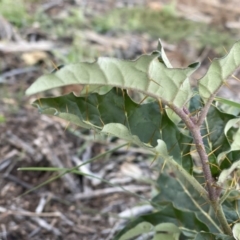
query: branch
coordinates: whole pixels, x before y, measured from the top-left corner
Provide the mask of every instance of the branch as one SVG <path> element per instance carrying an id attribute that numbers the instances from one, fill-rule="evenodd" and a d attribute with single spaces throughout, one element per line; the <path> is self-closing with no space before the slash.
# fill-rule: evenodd
<path id="1" fill-rule="evenodd" d="M 212 176 L 208 159 L 208 156 L 205 149 L 202 138 L 200 130 L 200 127 L 196 124 L 194 123 L 190 116 L 181 109 L 172 104 L 170 104 L 166 101 L 163 102 L 176 113 L 183 121 L 184 122 L 191 133 L 195 144 L 196 145 L 196 149 L 200 157 L 202 167 L 204 176 L 206 181 L 207 189 L 209 196 L 210 201 L 214 202 L 217 201 L 218 197 L 215 187 L 215 182 Z"/>
<path id="2" fill-rule="evenodd" d="M 211 95 L 211 96 L 207 101 L 204 107 L 202 108 L 201 113 L 198 119 L 197 124 L 200 127 L 203 123 L 208 113 L 210 107 L 215 97 L 217 92 L 216 93 Z"/>
<path id="3" fill-rule="evenodd" d="M 212 205 L 216 215 L 220 223 L 225 234 L 230 235 L 228 236 L 232 236 L 233 234 L 231 229 L 227 221 L 221 205 L 221 204 L 218 203 L 220 202 L 214 202 Z"/>
<path id="4" fill-rule="evenodd" d="M 169 106 L 183 121 L 184 122 L 191 133 L 196 146 L 196 148 L 200 158 L 203 171 L 204 177 L 206 181 L 207 191 L 208 191 L 210 203 L 222 227 L 224 233 L 229 235 L 232 236 L 232 232 L 230 227 L 223 212 L 222 207 L 218 198 L 219 196 L 217 189 L 215 187 L 215 182 L 212 176 L 208 159 L 208 156 L 205 149 L 202 138 L 199 123 L 195 123 L 187 113 L 186 109 L 181 109 L 172 104 L 165 102 L 165 104 Z M 208 108 L 206 107 L 202 115 L 202 119 L 204 120 L 203 116 L 206 114 L 212 102 L 212 100 L 208 99 L 210 100 L 206 103 L 208 104 Z"/>

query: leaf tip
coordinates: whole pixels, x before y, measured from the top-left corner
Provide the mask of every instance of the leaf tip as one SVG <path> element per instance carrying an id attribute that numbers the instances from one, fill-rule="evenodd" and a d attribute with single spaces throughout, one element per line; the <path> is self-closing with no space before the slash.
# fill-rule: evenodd
<path id="1" fill-rule="evenodd" d="M 162 42 L 160 38 L 158 40 L 158 45 L 157 50 L 162 51 L 163 46 L 162 48 Z"/>

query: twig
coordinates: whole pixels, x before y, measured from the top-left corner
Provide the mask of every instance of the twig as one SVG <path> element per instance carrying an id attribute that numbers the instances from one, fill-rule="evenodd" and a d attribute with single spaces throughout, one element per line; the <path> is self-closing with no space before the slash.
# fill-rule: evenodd
<path id="1" fill-rule="evenodd" d="M 0 83 L 14 84 L 12 83 L 14 82 L 10 82 L 5 79 L 8 78 L 13 77 L 18 75 L 23 74 L 34 71 L 38 70 L 38 68 L 36 67 L 27 67 L 25 68 L 19 68 L 15 69 L 5 72 L 4 73 L 0 75 Z"/>
<path id="2" fill-rule="evenodd" d="M 4 178 L 5 178 L 16 183 L 17 184 L 21 185 L 23 187 L 32 192 L 36 192 L 37 194 L 37 195 L 41 196 L 43 194 L 39 192 L 39 189 L 35 189 L 32 185 L 25 182 L 15 176 L 12 175 L 8 173 L 6 173 L 5 175 L 4 173 Z M 66 201 L 61 198 L 54 195 L 50 192 L 46 191 L 45 193 L 44 191 L 44 195 L 48 194 L 53 199 L 59 202 L 64 203 L 68 205 L 70 204 L 70 203 Z"/>
<path id="3" fill-rule="evenodd" d="M 217 92 L 219 91 L 217 89 L 216 93 L 211 95 L 202 109 L 200 115 L 198 119 L 197 125 L 200 127 L 203 123 L 209 111 L 209 107 L 210 108 L 213 101 L 215 97 Z"/>
<path id="4" fill-rule="evenodd" d="M 7 236 L 8 235 L 7 232 L 5 224 L 1 224 L 2 231 L 0 232 L 2 232 L 0 236 L 2 235 L 3 239 L 3 240 L 7 240 L 8 239 Z"/>
<path id="5" fill-rule="evenodd" d="M 69 226 L 73 226 L 74 224 L 73 222 L 68 219 L 60 212 L 50 212 L 38 213 L 26 211 L 22 209 L 14 210 L 9 210 L 5 208 L 1 207 L 0 208 L 0 213 L 6 213 L 6 214 L 15 216 L 18 215 L 28 217 L 30 217 L 42 227 L 50 231 L 52 231 L 57 235 L 61 234 L 60 233 L 60 231 L 49 224 L 44 220 L 39 217 L 56 218 L 56 217 L 60 218 L 66 222 Z"/>
<path id="6" fill-rule="evenodd" d="M 103 197 L 103 196 L 115 193 L 119 193 L 127 191 L 130 192 L 142 192 L 147 191 L 151 189 L 150 186 L 142 186 L 130 185 L 126 185 L 128 186 L 116 187 L 108 188 L 96 190 L 91 192 L 81 193 L 77 194 L 74 196 L 74 200 L 81 199 L 81 200 L 94 198 L 99 197 Z"/>
<path id="7" fill-rule="evenodd" d="M 7 141 L 18 148 L 22 149 L 23 150 L 32 156 L 36 155 L 35 154 L 35 150 L 28 144 L 10 131 L 8 131 L 7 134 Z"/>
<path id="8" fill-rule="evenodd" d="M 15 176 L 14 176 L 10 174 L 4 174 L 4 178 L 14 182 L 18 184 L 27 189 L 31 189 L 32 187 L 31 185 L 23 181 Z"/>
<path id="9" fill-rule="evenodd" d="M 101 175 L 99 174 L 93 173 L 90 169 L 90 168 L 85 165 L 84 165 L 80 167 L 79 170 L 84 173 L 89 175 L 93 175 L 91 176 L 86 176 L 87 178 L 91 180 L 92 184 L 95 186 L 99 185 L 102 181 L 99 179 L 103 177 L 102 173 Z M 77 156 L 72 156 L 72 160 L 75 164 L 77 167 L 77 165 L 81 165 L 83 162 L 84 164 L 84 162 L 80 160 Z M 95 178 L 91 177 L 94 176 L 95 176 Z"/>
<path id="10" fill-rule="evenodd" d="M 52 226 L 48 223 L 44 219 L 36 217 L 33 217 L 32 220 L 36 222 L 39 226 L 49 231 L 52 231 L 55 235 L 60 236 L 61 234 L 60 230 Z"/>
<path id="11" fill-rule="evenodd" d="M 28 235 L 28 239 L 32 239 L 33 237 L 34 236 L 40 232 L 41 228 L 42 227 L 39 227 L 35 229 L 29 234 Z"/>
<path id="12" fill-rule="evenodd" d="M 31 212 L 23 210 L 9 210 L 5 208 L 1 207 L 0 210 L 0 212 L 5 213 L 7 213 L 9 215 L 18 215 L 30 217 L 62 217 L 62 214 L 59 212 L 47 212 L 41 213 Z"/>
<path id="13" fill-rule="evenodd" d="M 45 206 L 49 199 L 49 195 L 48 197 L 44 196 L 41 196 L 38 206 L 36 208 L 35 212 L 39 214 L 39 213 L 43 213 L 41 212 L 43 211 Z"/>
<path id="14" fill-rule="evenodd" d="M 45 149 L 45 154 L 47 158 L 51 163 L 54 166 L 59 168 L 63 168 L 64 167 L 61 161 L 55 153 L 49 149 Z M 75 192 L 76 191 L 78 187 L 77 186 L 77 180 L 76 182 L 71 174 L 66 174 L 61 177 L 63 177 L 65 186 L 71 190 L 73 192 Z"/>

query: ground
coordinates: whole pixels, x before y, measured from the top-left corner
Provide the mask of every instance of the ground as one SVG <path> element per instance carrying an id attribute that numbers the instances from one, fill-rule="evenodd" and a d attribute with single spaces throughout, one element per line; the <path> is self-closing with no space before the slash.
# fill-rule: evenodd
<path id="1" fill-rule="evenodd" d="M 153 157 L 141 149 L 131 146 L 121 148 L 112 152 L 108 151 L 124 143 L 118 139 L 97 135 L 93 132 L 78 128 L 58 119 L 39 114 L 37 110 L 31 106 L 31 102 L 40 96 L 25 96 L 24 92 L 37 77 L 52 70 L 58 65 L 81 61 L 93 61 L 100 55 L 129 59 L 133 59 L 145 52 L 150 52 L 157 47 L 157 38 L 161 36 L 165 49 L 174 66 L 185 67 L 193 61 L 202 61 L 202 67 L 193 75 L 196 79 L 204 73 L 212 58 L 224 55 L 238 38 L 239 14 L 234 7 L 234 1 L 223 6 L 228 7 L 229 15 L 224 10 L 221 1 L 203 2 L 196 7 L 189 1 L 177 1 L 177 5 L 166 3 L 166 1 L 77 1 L 19 1 L 3 0 L 0 4 L 0 169 L 0 239 L 6 240 L 21 239 L 55 239 L 110 240 L 124 224 L 123 216 L 128 217 L 151 209 L 147 201 L 152 196 L 154 188 L 151 180 L 157 177 L 157 170 L 150 165 Z M 17 170 L 24 167 L 46 167 L 71 168 L 100 154 L 98 159 L 80 170 L 85 174 L 89 174 L 93 177 L 74 174 L 66 174 L 57 178 L 58 173 L 50 171 L 29 171 Z M 230 88 L 221 92 L 231 98 L 239 97 L 238 83 L 234 82 Z M 79 92 L 82 86 L 78 88 L 70 86 L 49 93 L 55 95 L 72 91 Z M 57 179 L 35 189 L 34 187 L 53 178 Z M 197 85 L 193 78 L 192 84 Z M 104 177 L 104 182 L 98 179 Z M 131 212 L 125 215 L 130 208 Z"/>

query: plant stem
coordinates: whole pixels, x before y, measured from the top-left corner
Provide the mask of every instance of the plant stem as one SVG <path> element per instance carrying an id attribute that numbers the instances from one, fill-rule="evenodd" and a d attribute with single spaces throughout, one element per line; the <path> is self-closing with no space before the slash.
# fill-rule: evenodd
<path id="1" fill-rule="evenodd" d="M 200 127 L 194 124 L 193 128 L 191 129 L 189 129 L 192 134 L 193 139 L 202 164 L 202 167 L 205 178 L 210 201 L 216 201 L 218 198 L 218 193 L 217 195 L 216 190 L 215 185 L 216 187 L 215 181 L 212 177 L 212 176 L 208 159 L 208 156 L 205 149 L 200 131 Z"/>
<path id="2" fill-rule="evenodd" d="M 221 204 L 219 202 L 219 194 L 215 186 L 216 186 L 215 180 L 213 178 L 211 172 L 207 154 L 203 141 L 201 134 L 200 127 L 202 127 L 198 124 L 203 121 L 203 117 L 205 118 L 208 110 L 211 104 L 211 101 L 209 101 L 204 111 L 201 115 L 202 118 L 198 122 L 194 121 L 184 109 L 183 110 L 179 108 L 172 104 L 166 103 L 165 104 L 169 106 L 183 121 L 184 122 L 191 133 L 198 153 L 200 158 L 203 172 L 206 183 L 206 186 L 210 202 L 211 205 L 221 225 L 223 232 L 231 236 L 232 234 L 231 228 L 229 226 L 225 216 L 223 212 Z"/>
<path id="3" fill-rule="evenodd" d="M 168 157 L 168 162 L 170 163 L 171 167 L 175 168 L 194 188 L 201 196 L 202 197 L 210 204 L 211 204 L 210 199 L 209 201 L 209 196 L 205 188 L 191 175 L 181 166 L 175 161 L 170 157 L 169 159 Z"/>
<path id="4" fill-rule="evenodd" d="M 200 131 L 200 127 L 195 123 L 192 120 L 188 114 L 187 114 L 181 109 L 171 104 L 172 105 L 168 105 L 183 121 L 184 122 L 191 133 L 195 144 L 196 145 L 196 149 L 199 155 L 201 162 L 203 172 L 206 182 L 207 190 L 209 195 L 209 199 L 211 202 L 215 202 L 219 196 L 216 194 L 216 190 L 214 186 L 216 185 L 211 173 L 210 167 L 209 165 L 208 156 L 205 149 Z"/>
<path id="5" fill-rule="evenodd" d="M 227 221 L 223 211 L 222 208 L 221 203 L 220 205 L 218 200 L 217 202 L 214 202 L 213 201 L 212 206 L 217 217 L 220 223 L 224 233 L 230 236 L 232 236 L 232 231 Z"/>
<path id="6" fill-rule="evenodd" d="M 203 123 L 206 117 L 210 107 L 213 101 L 215 96 L 216 96 L 216 94 L 212 94 L 211 97 L 209 97 L 208 101 L 207 101 L 202 110 L 197 122 L 197 125 L 200 127 Z"/>

